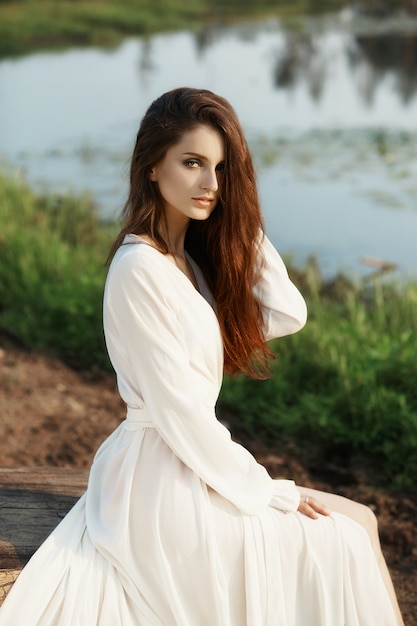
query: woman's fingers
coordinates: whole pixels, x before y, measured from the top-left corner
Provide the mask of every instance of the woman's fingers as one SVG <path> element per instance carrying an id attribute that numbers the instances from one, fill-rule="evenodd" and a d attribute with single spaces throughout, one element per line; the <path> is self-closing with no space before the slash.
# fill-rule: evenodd
<path id="1" fill-rule="evenodd" d="M 299 505 L 298 510 L 302 513 L 313 519 L 316 519 L 320 516 L 317 514 L 326 515 L 330 515 L 330 510 L 312 496 L 302 495 L 300 501 Z"/>

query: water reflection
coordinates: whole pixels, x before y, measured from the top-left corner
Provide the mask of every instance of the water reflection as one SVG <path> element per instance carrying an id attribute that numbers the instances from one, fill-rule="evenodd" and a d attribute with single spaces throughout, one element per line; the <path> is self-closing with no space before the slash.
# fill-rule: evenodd
<path id="1" fill-rule="evenodd" d="M 332 80 L 341 54 L 348 60 L 353 82 L 363 102 L 370 108 L 374 102 L 377 89 L 383 82 L 392 78 L 393 89 L 399 93 L 402 103 L 407 106 L 415 98 L 417 89 L 417 34 L 410 33 L 406 34 L 392 33 L 353 35 L 340 38 L 337 43 L 333 37 L 325 37 L 305 33 L 291 32 L 285 34 L 284 44 L 278 51 L 273 74 L 274 85 L 281 90 L 293 90 L 301 83 L 305 83 L 312 100 L 319 102 L 324 94 L 326 83 Z"/>
<path id="2" fill-rule="evenodd" d="M 293 89 L 299 81 L 306 81 L 309 93 L 314 101 L 319 101 L 323 93 L 326 78 L 329 59 L 325 49 L 320 45 L 320 41 L 312 36 L 307 34 L 297 34 L 291 33 L 286 36 L 286 42 L 283 50 L 279 52 L 274 72 L 274 84 L 279 89 Z"/>
<path id="3" fill-rule="evenodd" d="M 366 62 L 366 78 L 359 87 L 367 104 L 371 105 L 374 99 L 375 91 L 381 82 L 391 75 L 395 77 L 393 87 L 400 95 L 403 103 L 408 105 L 415 96 L 417 88 L 417 34 L 382 33 L 384 34 L 359 35 L 355 37 L 355 46 L 350 49 L 349 59 L 353 69 L 362 68 Z"/>

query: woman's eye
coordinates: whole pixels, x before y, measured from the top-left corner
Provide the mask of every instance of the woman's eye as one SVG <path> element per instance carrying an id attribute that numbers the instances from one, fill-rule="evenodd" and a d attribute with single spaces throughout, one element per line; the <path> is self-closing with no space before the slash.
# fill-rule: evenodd
<path id="1" fill-rule="evenodd" d="M 225 163 L 221 163 L 216 166 L 216 171 L 219 173 L 224 173 L 225 169 Z"/>
<path id="2" fill-rule="evenodd" d="M 200 166 L 200 162 L 198 160 L 194 159 L 188 159 L 183 163 L 188 167 L 198 167 Z"/>

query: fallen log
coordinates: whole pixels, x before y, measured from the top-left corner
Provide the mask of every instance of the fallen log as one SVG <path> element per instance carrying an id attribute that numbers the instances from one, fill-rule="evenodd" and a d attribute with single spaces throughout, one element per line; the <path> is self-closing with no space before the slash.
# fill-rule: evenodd
<path id="1" fill-rule="evenodd" d="M 36 550 L 84 492 L 87 484 L 88 470 L 50 467 L 40 468 L 0 468 L 0 606 L 21 570 Z"/>

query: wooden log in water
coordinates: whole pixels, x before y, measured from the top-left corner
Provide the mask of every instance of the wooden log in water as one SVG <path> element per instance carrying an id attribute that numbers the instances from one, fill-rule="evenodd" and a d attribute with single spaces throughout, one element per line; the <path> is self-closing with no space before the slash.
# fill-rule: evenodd
<path id="1" fill-rule="evenodd" d="M 359 259 L 361 263 L 381 272 L 385 272 L 392 271 L 397 269 L 397 264 L 393 262 L 383 260 L 378 258 L 367 256 L 363 256 Z"/>
<path id="2" fill-rule="evenodd" d="M 0 468 L 0 606 L 22 568 L 37 549 L 84 492 L 87 484 L 88 471 L 84 470 L 50 467 L 40 468 Z"/>

